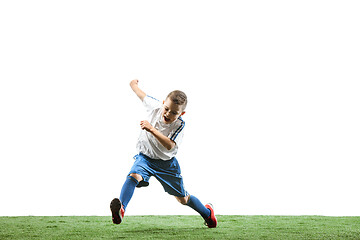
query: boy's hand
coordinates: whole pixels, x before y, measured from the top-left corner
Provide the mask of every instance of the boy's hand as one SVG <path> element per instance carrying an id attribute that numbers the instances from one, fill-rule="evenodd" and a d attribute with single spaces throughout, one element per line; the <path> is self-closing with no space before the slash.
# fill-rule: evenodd
<path id="1" fill-rule="evenodd" d="M 131 81 L 130 84 L 130 86 L 133 88 L 136 84 L 137 86 L 139 81 L 136 79 L 135 79 Z"/>
<path id="2" fill-rule="evenodd" d="M 151 132 L 153 128 L 153 126 L 147 121 L 145 120 L 140 122 L 141 129 L 145 130 L 149 132 Z"/>

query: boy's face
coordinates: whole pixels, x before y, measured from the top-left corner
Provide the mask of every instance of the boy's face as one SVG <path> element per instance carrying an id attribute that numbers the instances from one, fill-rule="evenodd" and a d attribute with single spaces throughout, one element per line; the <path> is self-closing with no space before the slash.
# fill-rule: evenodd
<path id="1" fill-rule="evenodd" d="M 163 111 L 162 116 L 164 123 L 169 124 L 173 122 L 181 116 L 185 114 L 185 113 L 183 110 L 181 105 L 178 105 L 174 103 L 169 99 L 171 98 L 167 98 L 163 103 Z"/>

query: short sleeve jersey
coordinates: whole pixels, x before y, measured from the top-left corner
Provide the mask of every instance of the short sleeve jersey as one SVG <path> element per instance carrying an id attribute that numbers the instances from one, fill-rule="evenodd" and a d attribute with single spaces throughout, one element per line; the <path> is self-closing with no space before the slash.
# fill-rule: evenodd
<path id="1" fill-rule="evenodd" d="M 156 99 L 149 96 L 146 96 L 143 101 L 143 104 L 147 111 L 148 115 L 147 121 L 155 128 L 163 134 L 175 142 L 177 144 L 171 150 L 167 150 L 153 135 L 145 130 L 142 130 L 138 139 L 137 148 L 138 152 L 142 153 L 153 159 L 170 160 L 177 154 L 178 148 L 181 143 L 183 136 L 185 124 L 181 117 L 180 117 L 170 124 L 166 124 L 163 120 L 162 114 L 163 112 L 163 108 L 161 102 Z"/>

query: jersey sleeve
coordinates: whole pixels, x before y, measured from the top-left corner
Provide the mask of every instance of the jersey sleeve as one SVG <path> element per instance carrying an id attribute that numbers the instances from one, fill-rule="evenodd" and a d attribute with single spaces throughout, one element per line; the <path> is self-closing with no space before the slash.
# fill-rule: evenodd
<path id="1" fill-rule="evenodd" d="M 181 143 L 183 136 L 184 131 L 185 123 L 181 118 L 179 118 L 180 122 L 179 126 L 172 131 L 170 133 L 168 137 L 178 145 Z"/>
<path id="2" fill-rule="evenodd" d="M 148 112 L 153 110 L 153 109 L 161 107 L 161 102 L 155 98 L 152 97 L 148 95 L 147 94 L 143 100 L 143 104 L 146 109 Z"/>

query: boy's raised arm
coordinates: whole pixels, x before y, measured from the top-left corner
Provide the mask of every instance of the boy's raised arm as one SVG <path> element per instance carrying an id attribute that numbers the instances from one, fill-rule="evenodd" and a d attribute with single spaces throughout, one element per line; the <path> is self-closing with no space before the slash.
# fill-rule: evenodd
<path id="1" fill-rule="evenodd" d="M 133 79 L 130 83 L 130 86 L 137 96 L 143 101 L 146 96 L 146 93 L 141 90 L 138 86 L 138 82 L 139 82 L 136 78 L 134 81 Z"/>

